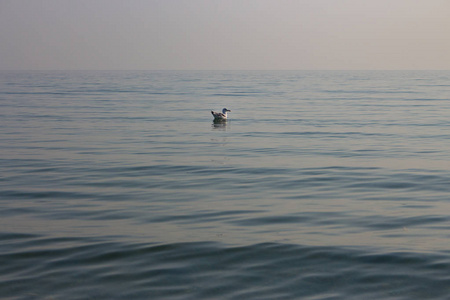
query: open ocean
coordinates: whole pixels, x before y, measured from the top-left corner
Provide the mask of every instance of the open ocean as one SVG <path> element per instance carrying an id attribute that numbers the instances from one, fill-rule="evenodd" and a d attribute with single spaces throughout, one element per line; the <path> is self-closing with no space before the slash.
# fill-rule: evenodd
<path id="1" fill-rule="evenodd" d="M 334 299 L 450 299 L 450 71 L 0 71 L 0 299 L 234 299 Z M 225 107 L 231 110 L 227 124 L 213 124 L 210 110 L 219 111 Z"/>

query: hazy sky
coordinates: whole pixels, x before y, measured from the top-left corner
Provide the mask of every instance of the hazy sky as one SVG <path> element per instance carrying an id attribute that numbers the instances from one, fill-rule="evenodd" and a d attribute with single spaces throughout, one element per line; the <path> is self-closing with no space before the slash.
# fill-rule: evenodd
<path id="1" fill-rule="evenodd" d="M 6 70 L 21 69 L 97 69 L 101 70 L 116 69 L 193 69 L 197 70 L 286 69 L 450 69 L 450 0 L 445 0 L 0 0 L 0 69 Z"/>

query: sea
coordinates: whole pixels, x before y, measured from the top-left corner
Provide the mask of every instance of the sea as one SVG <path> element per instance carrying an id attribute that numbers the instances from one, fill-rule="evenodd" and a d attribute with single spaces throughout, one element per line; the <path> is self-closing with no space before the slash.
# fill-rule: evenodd
<path id="1" fill-rule="evenodd" d="M 172 300 L 291 299 L 321 300 L 354 299 L 450 299 L 450 71 L 0 71 L 0 299 L 168 299 Z M 221 111 L 224 107 L 230 110 L 227 122 L 214 123 L 210 110 Z"/>

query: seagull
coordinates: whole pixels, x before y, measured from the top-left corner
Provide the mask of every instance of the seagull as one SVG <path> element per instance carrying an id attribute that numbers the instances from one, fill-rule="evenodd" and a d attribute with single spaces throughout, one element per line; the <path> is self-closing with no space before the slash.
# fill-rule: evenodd
<path id="1" fill-rule="evenodd" d="M 231 112 L 231 110 L 226 109 L 228 108 L 223 108 L 222 113 L 218 112 L 211 111 L 211 113 L 214 117 L 214 121 L 226 121 L 227 119 L 227 112 Z"/>

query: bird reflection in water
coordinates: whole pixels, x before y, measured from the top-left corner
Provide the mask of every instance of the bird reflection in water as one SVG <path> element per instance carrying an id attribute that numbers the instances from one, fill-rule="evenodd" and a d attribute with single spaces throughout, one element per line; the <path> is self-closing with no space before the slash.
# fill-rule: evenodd
<path id="1" fill-rule="evenodd" d="M 227 126 L 228 124 L 227 120 L 214 120 L 211 126 L 213 130 L 227 130 Z"/>

